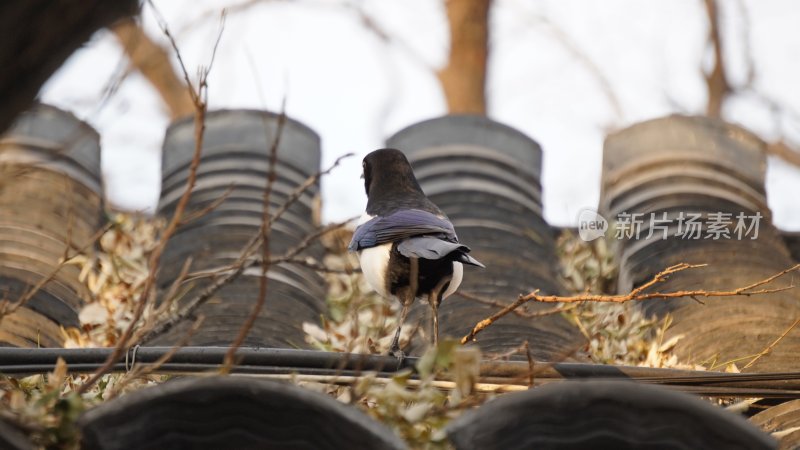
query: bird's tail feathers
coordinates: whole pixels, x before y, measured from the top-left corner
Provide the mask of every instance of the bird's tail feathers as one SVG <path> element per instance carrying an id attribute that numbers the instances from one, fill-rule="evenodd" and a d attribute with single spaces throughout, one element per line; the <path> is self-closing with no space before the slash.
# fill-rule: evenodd
<path id="1" fill-rule="evenodd" d="M 436 260 L 445 258 L 454 261 L 483 268 L 486 266 L 467 254 L 470 250 L 467 246 L 457 243 L 450 242 L 442 240 L 436 237 L 426 236 L 408 238 L 397 245 L 397 250 L 402 256 Z"/>
<path id="2" fill-rule="evenodd" d="M 453 260 L 455 261 L 470 265 L 475 266 L 482 268 L 485 268 L 485 265 L 480 262 L 466 253 L 460 251 L 456 252 L 458 256 Z"/>

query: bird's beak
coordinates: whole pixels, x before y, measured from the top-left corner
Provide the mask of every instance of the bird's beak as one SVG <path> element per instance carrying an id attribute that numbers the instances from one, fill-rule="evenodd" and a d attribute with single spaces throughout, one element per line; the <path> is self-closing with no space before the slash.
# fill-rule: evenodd
<path id="1" fill-rule="evenodd" d="M 366 178 L 364 176 L 364 174 L 363 171 L 360 177 L 362 179 Z"/>

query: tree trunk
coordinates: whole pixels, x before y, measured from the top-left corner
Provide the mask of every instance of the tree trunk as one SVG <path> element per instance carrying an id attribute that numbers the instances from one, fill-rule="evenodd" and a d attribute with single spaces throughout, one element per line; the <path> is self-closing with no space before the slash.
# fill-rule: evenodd
<path id="1" fill-rule="evenodd" d="M 129 18 L 117 24 L 112 30 L 122 46 L 131 63 L 150 83 L 157 91 L 169 110 L 172 120 L 192 114 L 195 109 L 187 87 L 185 81 L 177 75 L 166 50 L 151 40 L 137 22 Z"/>
<path id="2" fill-rule="evenodd" d="M 445 0 L 448 20 L 450 28 L 450 52 L 447 65 L 437 73 L 443 89 L 450 113 L 486 114 L 485 88 L 488 50 L 488 19 L 491 0 Z"/>
<path id="3" fill-rule="evenodd" d="M 0 61 L 4 61 L 0 73 L 0 96 L 3 100 L 0 110 L 0 133 L 7 129 L 19 112 L 29 108 L 43 83 L 60 67 L 67 58 L 97 30 L 122 17 L 135 14 L 140 6 L 137 0 L 95 0 L 73 1 L 24 0 L 0 2 L 0 28 L 2 35 L 0 42 Z"/>
<path id="4" fill-rule="evenodd" d="M 714 52 L 714 66 L 712 70 L 709 74 L 705 74 L 705 78 L 708 90 L 707 116 L 714 118 L 721 118 L 722 107 L 725 99 L 731 90 L 730 86 L 727 80 L 722 49 L 722 43 L 719 28 L 719 15 L 718 6 L 715 0 L 705 0 L 706 11 L 709 20 L 710 38 Z"/>

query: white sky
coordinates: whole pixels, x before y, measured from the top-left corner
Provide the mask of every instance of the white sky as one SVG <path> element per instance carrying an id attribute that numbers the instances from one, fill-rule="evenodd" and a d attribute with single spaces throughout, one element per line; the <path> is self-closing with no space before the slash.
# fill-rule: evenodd
<path id="1" fill-rule="evenodd" d="M 554 225 L 575 225 L 579 209 L 596 206 L 598 201 L 603 139 L 605 132 L 675 112 L 702 113 L 707 95 L 700 70 L 712 61 L 706 43 L 707 24 L 701 0 L 549 0 L 495 0 L 492 15 L 488 92 L 489 117 L 515 127 L 537 140 L 544 149 L 543 187 L 546 219 Z M 285 94 L 288 114 L 319 132 L 323 143 L 323 167 L 347 151 L 357 153 L 323 182 L 324 219 L 339 220 L 359 214 L 367 201 L 359 181 L 361 156 L 383 145 L 384 139 L 405 126 L 446 113 L 443 97 L 432 69 L 443 66 L 449 46 L 443 4 L 440 0 L 307 0 L 287 1 L 271 0 L 229 14 L 209 83 L 210 108 L 257 108 L 278 110 Z M 169 119 L 157 95 L 141 76 L 133 72 L 105 102 L 104 91 L 125 67 L 126 61 L 112 34 L 101 30 L 51 78 L 41 91 L 41 100 L 71 111 L 94 126 L 101 133 L 107 197 L 118 207 L 153 211 L 159 194 L 160 148 Z M 793 0 L 742 0 L 749 15 L 750 46 L 756 70 L 755 87 L 782 104 L 800 111 L 800 32 L 800 6 Z M 155 2 L 175 36 L 190 73 L 208 61 L 218 29 L 220 8 L 247 0 L 161 0 Z M 777 226 L 787 230 L 800 230 L 800 169 L 771 158 L 766 189 Z M 800 143 L 800 118 L 786 114 L 778 131 L 771 109 L 752 95 L 735 97 L 725 105 L 724 116 L 770 139 L 781 132 Z M 746 79 L 745 20 L 737 0 L 720 0 L 729 74 L 734 85 Z M 364 25 L 351 5 L 358 5 L 394 39 L 387 45 Z M 618 116 L 590 66 L 602 73 L 618 100 L 621 112 Z M 142 17 L 148 34 L 166 45 L 148 5 Z"/>

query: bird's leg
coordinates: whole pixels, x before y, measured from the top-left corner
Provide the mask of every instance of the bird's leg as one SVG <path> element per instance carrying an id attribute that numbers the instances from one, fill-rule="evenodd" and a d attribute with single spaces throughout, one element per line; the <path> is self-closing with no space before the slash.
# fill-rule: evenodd
<path id="1" fill-rule="evenodd" d="M 405 355 L 400 348 L 399 343 L 399 339 L 402 327 L 404 323 L 409 310 L 415 298 L 418 285 L 419 263 L 418 258 L 411 257 L 409 260 L 409 284 L 406 290 L 401 295 L 402 307 L 397 329 L 390 348 L 391 354 L 401 360 L 404 359 Z"/>
<path id="2" fill-rule="evenodd" d="M 399 341 L 401 330 L 409 310 L 414 298 L 413 295 L 405 295 L 404 297 L 401 311 L 396 332 L 392 341 L 390 349 L 391 354 L 401 360 L 404 359 L 405 355 L 400 348 Z"/>
<path id="3" fill-rule="evenodd" d="M 416 297 L 418 288 L 419 278 L 419 262 L 418 258 L 414 257 L 409 257 L 409 288 L 410 294 L 412 301 Z"/>
<path id="4" fill-rule="evenodd" d="M 429 302 L 432 312 L 432 335 L 431 340 L 434 347 L 438 346 L 439 323 L 438 320 L 438 309 L 439 301 L 438 296 L 434 290 L 429 295 Z"/>
<path id="5" fill-rule="evenodd" d="M 445 277 L 439 281 L 432 291 L 429 292 L 428 300 L 432 313 L 432 334 L 431 341 L 433 346 L 438 346 L 439 325 L 438 316 L 438 308 L 442 298 L 443 293 L 451 279 L 451 277 Z"/>

